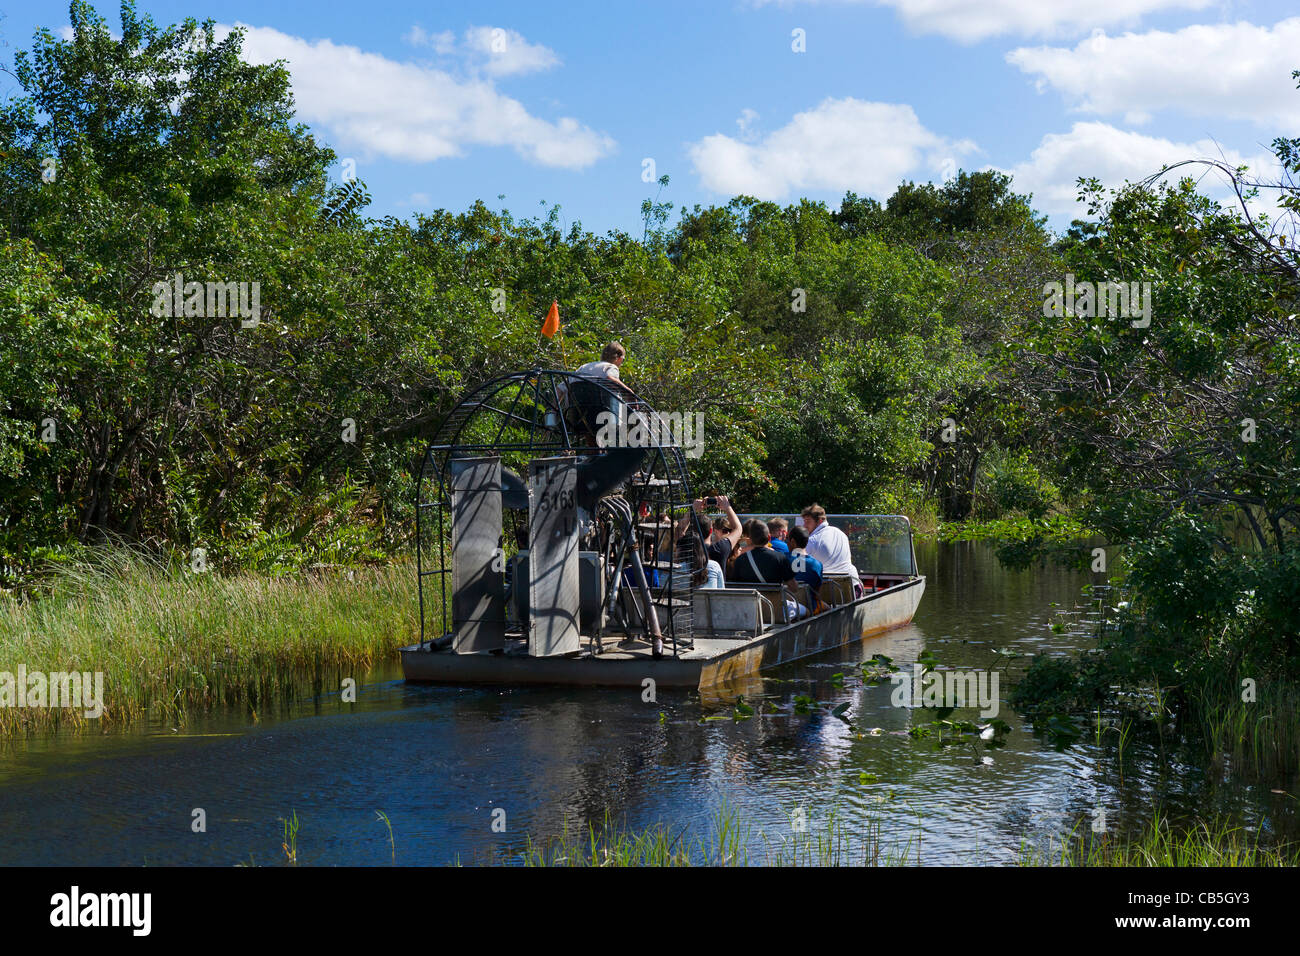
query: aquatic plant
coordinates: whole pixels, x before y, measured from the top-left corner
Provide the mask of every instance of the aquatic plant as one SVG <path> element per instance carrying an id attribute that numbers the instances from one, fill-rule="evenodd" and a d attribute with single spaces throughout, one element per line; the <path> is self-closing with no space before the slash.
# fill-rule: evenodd
<path id="1" fill-rule="evenodd" d="M 382 811 L 376 810 L 377 819 L 381 820 L 385 825 L 387 829 L 390 846 L 390 854 L 393 862 L 395 862 L 395 842 L 391 822 L 387 814 Z"/>
<path id="2" fill-rule="evenodd" d="M 297 836 L 301 825 L 294 810 L 289 818 L 281 818 L 283 825 L 284 839 L 282 845 L 282 849 L 285 854 L 287 864 L 297 865 Z"/>
<path id="3" fill-rule="evenodd" d="M 1199 732 L 1212 767 L 1219 773 L 1230 769 L 1248 779 L 1272 781 L 1285 779 L 1300 768 L 1300 689 L 1277 682 L 1250 682 L 1247 690 L 1247 681 L 1225 676 L 1201 689 L 1193 699 L 1195 721 L 1191 723 Z"/>
<path id="4" fill-rule="evenodd" d="M 809 695 L 799 694 L 794 697 L 793 702 L 795 714 L 806 714 L 816 709 L 820 706 L 817 700 Z"/>

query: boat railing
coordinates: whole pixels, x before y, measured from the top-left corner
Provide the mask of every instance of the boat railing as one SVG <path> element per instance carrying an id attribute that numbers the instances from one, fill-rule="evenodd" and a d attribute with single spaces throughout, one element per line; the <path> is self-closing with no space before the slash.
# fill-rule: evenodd
<path id="1" fill-rule="evenodd" d="M 906 515 L 834 513 L 826 515 L 827 523 L 845 532 L 849 539 L 852 558 L 860 577 L 886 578 L 895 577 L 913 578 L 918 576 L 911 521 Z M 754 518 L 766 521 L 776 517 L 784 518 L 791 527 L 801 522 L 801 517 L 796 514 L 768 512 L 737 514 L 742 522 Z"/>

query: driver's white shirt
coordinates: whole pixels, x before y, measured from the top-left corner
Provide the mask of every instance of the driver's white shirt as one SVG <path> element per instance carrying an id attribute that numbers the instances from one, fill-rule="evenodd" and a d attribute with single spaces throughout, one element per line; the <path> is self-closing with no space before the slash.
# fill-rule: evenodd
<path id="1" fill-rule="evenodd" d="M 597 379 L 607 377 L 621 382 L 618 365 L 612 363 L 599 360 L 586 363 L 577 368 L 575 372 L 578 376 Z M 556 385 L 557 396 L 562 406 L 567 406 L 569 402 L 569 394 L 567 385 L 562 381 Z"/>
<path id="2" fill-rule="evenodd" d="M 819 560 L 823 566 L 823 575 L 842 574 L 850 575 L 856 584 L 861 582 L 856 568 L 852 563 L 849 539 L 843 531 L 824 521 L 809 536 L 809 541 L 805 550 L 808 556 Z"/>
<path id="3" fill-rule="evenodd" d="M 613 363 L 604 361 L 592 361 L 584 364 L 575 371 L 577 375 L 594 378 L 607 377 L 619 380 L 620 378 L 618 366 Z"/>

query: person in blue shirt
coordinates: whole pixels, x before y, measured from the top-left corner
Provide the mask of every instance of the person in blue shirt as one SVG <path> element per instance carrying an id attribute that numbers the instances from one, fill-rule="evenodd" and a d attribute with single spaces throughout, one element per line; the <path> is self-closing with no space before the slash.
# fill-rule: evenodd
<path id="1" fill-rule="evenodd" d="M 791 565 L 795 573 L 796 580 L 809 586 L 813 601 L 813 610 L 821 603 L 819 593 L 823 578 L 823 566 L 820 561 L 807 555 L 806 550 L 809 538 L 808 532 L 802 527 L 796 526 L 788 531 L 788 540 L 791 550 Z"/>
<path id="2" fill-rule="evenodd" d="M 787 533 L 788 525 L 784 518 L 774 517 L 766 522 L 770 538 L 770 547 L 777 552 L 789 555 L 790 551 L 787 541 Z"/>

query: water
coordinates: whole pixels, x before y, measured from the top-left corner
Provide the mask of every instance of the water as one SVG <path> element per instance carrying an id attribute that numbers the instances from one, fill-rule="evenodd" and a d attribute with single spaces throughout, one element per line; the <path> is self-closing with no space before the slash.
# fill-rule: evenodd
<path id="1" fill-rule="evenodd" d="M 1112 831 L 1149 819 L 1153 799 L 1177 815 L 1220 813 L 1269 833 L 1294 827 L 1296 795 L 1216 785 L 1182 753 L 1161 754 L 1153 743 L 1131 742 L 1122 769 L 1111 733 L 1098 747 L 1089 726 L 1084 739 L 1061 751 L 1034 735 L 1008 706 L 999 715 L 1013 727 L 1003 748 L 988 750 L 978 743 L 943 747 L 905 733 L 921 716 L 891 705 L 891 683 L 861 687 L 853 678 L 856 662 L 882 652 L 906 668 L 926 649 L 945 667 L 1000 669 L 1005 700 L 1009 666 L 996 649 L 1039 654 L 1088 646 L 1089 616 L 1077 613 L 1089 575 L 1052 568 L 1020 572 L 1004 571 L 987 545 L 918 543 L 918 561 L 929 583 L 913 626 L 775 671 L 762 687 L 781 712 L 733 722 L 730 708 L 707 709 L 695 693 L 660 693 L 657 703 L 643 703 L 639 690 L 457 688 L 404 685 L 396 665 L 360 680 L 357 705 L 305 700 L 295 717 L 251 723 L 242 716 L 133 733 L 12 743 L 0 756 L 0 864 L 114 865 L 277 863 L 284 860 L 282 818 L 297 812 L 299 862 L 311 864 L 430 864 L 515 860 L 527 834 L 539 839 L 610 816 L 633 828 L 661 822 L 690 835 L 708 836 L 720 805 L 735 811 L 749 831 L 754 860 L 789 836 L 800 811 L 814 833 L 832 812 L 854 833 L 877 820 L 883 844 L 927 864 L 1008 862 L 1063 831 L 1102 818 Z M 806 715 L 792 712 L 794 695 L 810 695 L 826 705 Z M 850 704 L 847 723 L 828 712 L 842 701 Z M 206 832 L 193 832 L 196 808 L 206 815 Z"/>

